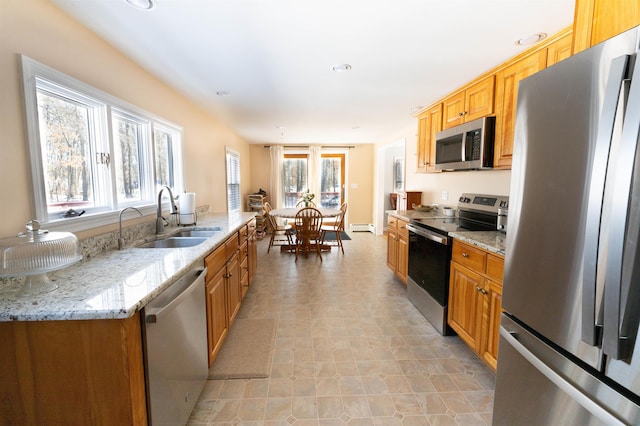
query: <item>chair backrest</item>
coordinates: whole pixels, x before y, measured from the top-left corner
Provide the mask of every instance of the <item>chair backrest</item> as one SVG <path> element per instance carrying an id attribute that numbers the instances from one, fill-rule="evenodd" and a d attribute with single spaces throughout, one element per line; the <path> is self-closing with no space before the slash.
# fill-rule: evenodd
<path id="1" fill-rule="evenodd" d="M 339 231 L 344 231 L 344 225 L 345 217 L 347 209 L 347 204 L 345 201 L 340 207 L 341 213 L 339 217 L 338 218 L 336 225 L 336 229 Z"/>
<path id="2" fill-rule="evenodd" d="M 302 199 L 297 202 L 296 207 L 307 207 L 305 204 L 305 201 Z M 316 202 L 310 201 L 308 203 L 308 207 L 315 207 L 313 208 L 317 207 L 315 203 Z"/>
<path id="3" fill-rule="evenodd" d="M 322 222 L 322 215 L 320 211 L 312 207 L 307 207 L 298 211 L 295 218 L 296 234 L 302 238 L 307 238 L 316 239 L 320 237 Z"/>
<path id="4" fill-rule="evenodd" d="M 272 232 L 276 232 L 278 225 L 275 217 L 270 214 L 270 213 L 272 209 L 269 203 L 265 202 L 263 206 L 265 212 L 267 216 L 267 223 L 269 227 Z"/>

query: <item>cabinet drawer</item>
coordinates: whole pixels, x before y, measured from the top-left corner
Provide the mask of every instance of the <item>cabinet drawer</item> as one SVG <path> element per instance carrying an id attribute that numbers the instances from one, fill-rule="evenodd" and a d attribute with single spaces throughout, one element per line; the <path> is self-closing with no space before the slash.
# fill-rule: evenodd
<path id="1" fill-rule="evenodd" d="M 208 281 L 225 265 L 227 257 L 226 255 L 225 246 L 221 245 L 205 258 L 205 265 L 207 269 L 207 275 L 206 280 Z"/>
<path id="2" fill-rule="evenodd" d="M 225 247 L 226 258 L 228 259 L 230 257 L 236 252 L 239 246 L 239 242 L 238 233 L 236 233 L 226 241 L 224 245 Z"/>
<path id="3" fill-rule="evenodd" d="M 489 254 L 487 254 L 486 265 L 486 275 L 490 278 L 496 281 L 501 283 L 503 279 L 504 259 L 500 257 Z"/>
<path id="4" fill-rule="evenodd" d="M 398 234 L 403 237 L 408 238 L 408 230 L 406 226 L 409 222 L 399 219 L 398 218 L 397 223 Z"/>
<path id="5" fill-rule="evenodd" d="M 397 229 L 397 225 L 398 219 L 395 217 L 389 215 L 388 218 L 387 223 L 388 221 L 388 228 L 391 229 L 395 230 Z"/>
<path id="6" fill-rule="evenodd" d="M 456 262 L 468 268 L 480 273 L 484 273 L 485 269 L 486 253 L 482 250 L 455 240 L 454 241 L 452 251 L 452 259 Z"/>
<path id="7" fill-rule="evenodd" d="M 250 220 L 247 225 L 248 229 L 248 233 L 249 235 L 254 231 L 256 230 L 257 224 L 257 220 L 255 219 Z"/>
<path id="8" fill-rule="evenodd" d="M 238 232 L 239 240 L 239 244 L 241 244 L 247 240 L 248 232 L 248 225 L 245 225 L 241 227 Z"/>
<path id="9" fill-rule="evenodd" d="M 241 262 L 248 257 L 248 242 L 246 241 L 240 245 L 239 252 L 240 260 Z"/>

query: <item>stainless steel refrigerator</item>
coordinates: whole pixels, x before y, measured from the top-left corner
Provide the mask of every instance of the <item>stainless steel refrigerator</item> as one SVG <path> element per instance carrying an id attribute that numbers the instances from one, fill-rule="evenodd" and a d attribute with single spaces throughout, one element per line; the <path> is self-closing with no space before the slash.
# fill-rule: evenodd
<path id="1" fill-rule="evenodd" d="M 518 93 L 506 252 L 499 349 L 493 421 L 493 425 L 563 425 L 640 424 L 640 344 L 637 338 L 640 315 L 640 259 L 638 241 L 640 233 L 640 62 L 638 55 L 640 31 L 638 27 L 578 54 L 521 81 Z"/>

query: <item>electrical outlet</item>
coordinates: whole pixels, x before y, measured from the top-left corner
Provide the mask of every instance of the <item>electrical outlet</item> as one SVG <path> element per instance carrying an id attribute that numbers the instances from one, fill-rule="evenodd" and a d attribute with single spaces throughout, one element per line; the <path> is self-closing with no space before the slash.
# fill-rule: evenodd
<path id="1" fill-rule="evenodd" d="M 449 199 L 449 195 L 448 191 L 442 191 L 442 192 L 441 196 L 442 200 L 447 200 Z"/>

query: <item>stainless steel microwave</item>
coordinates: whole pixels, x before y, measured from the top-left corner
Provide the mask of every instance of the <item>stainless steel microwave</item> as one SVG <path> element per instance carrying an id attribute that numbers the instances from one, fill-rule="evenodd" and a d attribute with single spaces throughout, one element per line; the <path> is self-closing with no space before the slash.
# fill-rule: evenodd
<path id="1" fill-rule="evenodd" d="M 435 170 L 460 170 L 489 169 L 493 167 L 495 123 L 495 117 L 485 117 L 447 129 L 436 134 L 435 165 Z"/>

